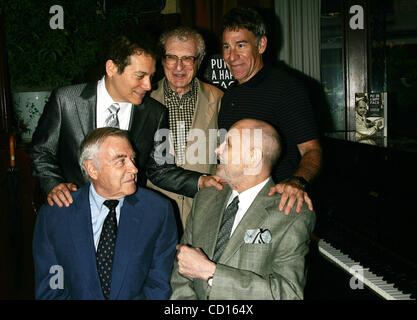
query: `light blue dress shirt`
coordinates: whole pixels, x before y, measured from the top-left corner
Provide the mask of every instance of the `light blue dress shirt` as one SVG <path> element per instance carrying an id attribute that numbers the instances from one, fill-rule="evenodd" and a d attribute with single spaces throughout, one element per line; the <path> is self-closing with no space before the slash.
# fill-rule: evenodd
<path id="1" fill-rule="evenodd" d="M 93 185 L 94 184 L 90 184 L 89 197 L 91 213 L 92 224 L 94 241 L 95 249 L 97 250 L 98 245 L 103 225 L 108 213 L 109 213 L 109 209 L 103 204 L 107 199 L 102 197 L 98 195 Z M 117 223 L 119 223 L 120 215 L 120 211 L 123 205 L 124 199 L 125 198 L 121 198 L 116 208 L 116 215 Z"/>

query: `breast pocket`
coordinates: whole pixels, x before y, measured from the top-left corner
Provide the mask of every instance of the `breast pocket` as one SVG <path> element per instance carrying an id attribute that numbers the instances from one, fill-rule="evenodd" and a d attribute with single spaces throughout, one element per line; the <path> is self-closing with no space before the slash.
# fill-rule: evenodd
<path id="1" fill-rule="evenodd" d="M 239 251 L 239 268 L 255 272 L 259 274 L 266 273 L 268 269 L 271 248 L 271 244 L 250 244 L 245 243 L 241 247 Z"/>

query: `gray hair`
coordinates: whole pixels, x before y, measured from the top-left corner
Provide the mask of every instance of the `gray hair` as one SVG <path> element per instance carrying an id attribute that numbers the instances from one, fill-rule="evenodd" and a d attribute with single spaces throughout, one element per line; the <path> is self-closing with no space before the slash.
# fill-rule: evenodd
<path id="1" fill-rule="evenodd" d="M 101 167 L 97 156 L 101 149 L 102 144 L 106 138 L 111 136 L 115 137 L 126 138 L 129 142 L 129 137 L 127 131 L 116 128 L 110 127 L 103 127 L 90 131 L 81 143 L 78 160 L 83 176 L 88 180 L 90 180 L 90 177 L 85 166 L 85 162 L 88 160 L 92 160 L 97 167 Z"/>
<path id="2" fill-rule="evenodd" d="M 200 33 L 195 30 L 191 28 L 181 26 L 167 31 L 162 34 L 159 39 L 159 43 L 165 55 L 165 47 L 166 43 L 170 38 L 174 37 L 179 40 L 184 42 L 190 39 L 194 40 L 197 48 L 197 53 L 200 60 L 206 55 L 205 47 L 205 43 L 203 38 Z"/>

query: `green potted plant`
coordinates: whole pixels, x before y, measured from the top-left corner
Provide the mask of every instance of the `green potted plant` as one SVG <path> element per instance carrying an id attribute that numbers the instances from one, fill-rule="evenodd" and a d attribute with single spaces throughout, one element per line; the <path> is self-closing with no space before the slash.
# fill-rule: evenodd
<path id="1" fill-rule="evenodd" d="M 74 79 L 81 76 L 90 66 L 96 63 L 99 44 L 99 39 L 94 31 L 97 23 L 95 1 L 62 1 L 61 5 L 64 9 L 64 29 L 51 29 L 49 22 L 53 15 L 49 13 L 50 7 L 54 5 L 56 1 L 14 0 L 10 0 L 2 5 L 6 35 L 6 42 L 11 86 L 17 126 L 17 133 L 24 142 L 30 140 L 50 93 L 54 88 L 71 84 Z"/>
<path id="2" fill-rule="evenodd" d="M 83 81 L 87 72 L 101 63 L 102 49 L 105 44 L 116 35 L 123 26 L 127 24 L 134 26 L 139 24 L 141 10 L 146 7 L 148 1 L 128 0 L 122 1 L 106 12 L 103 5 L 105 1 L 89 0 L 9 0 L 1 5 L 0 10 L 4 17 L 11 88 L 15 106 L 18 134 L 25 140 L 30 140 L 46 100 L 54 88 L 72 84 L 79 81 Z M 50 13 L 50 8 L 55 5 L 59 5 L 63 8 L 64 18 L 64 29 L 52 29 L 49 24 L 55 13 Z M 33 92 L 33 98 L 28 97 L 28 92 Z"/>

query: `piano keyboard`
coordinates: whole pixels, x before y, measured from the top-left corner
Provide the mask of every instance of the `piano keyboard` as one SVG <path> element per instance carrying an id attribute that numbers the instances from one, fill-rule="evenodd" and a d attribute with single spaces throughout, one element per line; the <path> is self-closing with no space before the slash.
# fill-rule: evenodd
<path id="1" fill-rule="evenodd" d="M 411 294 L 406 294 L 400 291 L 391 284 L 387 283 L 383 278 L 374 274 L 367 268 L 362 267 L 359 262 L 357 262 L 351 259 L 345 254 L 322 239 L 320 239 L 318 243 L 318 249 L 321 254 L 346 271 L 351 274 L 373 291 L 382 297 L 387 300 L 415 300 L 411 298 Z"/>

